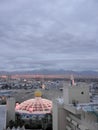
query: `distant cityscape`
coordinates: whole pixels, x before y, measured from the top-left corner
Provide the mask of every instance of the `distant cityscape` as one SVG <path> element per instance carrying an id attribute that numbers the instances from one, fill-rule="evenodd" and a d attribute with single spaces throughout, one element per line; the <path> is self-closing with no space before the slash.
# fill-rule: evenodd
<path id="1" fill-rule="evenodd" d="M 18 130 L 24 129 L 22 130 L 30 129 L 39 130 L 37 129 L 44 130 L 62 130 L 62 128 L 66 129 L 67 130 L 71 130 L 70 128 L 72 128 L 72 130 L 83 130 L 93 130 L 88 128 L 95 126 L 93 127 L 97 130 L 98 125 L 95 123 L 97 123 L 96 119 L 98 118 L 97 112 L 98 100 L 98 78 L 90 75 L 91 76 L 78 76 L 74 74 L 70 73 L 66 73 L 69 75 L 55 75 L 29 74 L 14 74 L 10 73 L 8 74 L 4 74 L 0 76 L 0 111 L 2 114 L 4 113 L 2 121 L 5 123 L 3 124 L 2 125 L 2 130 L 5 128 L 8 130 L 14 129 L 15 126 Z M 85 117 L 84 121 L 85 120 L 89 120 L 86 124 L 84 123 L 82 118 L 84 118 L 80 111 L 80 107 L 84 112 L 85 110 L 85 115 L 89 115 L 87 113 L 91 111 L 93 111 L 95 116 L 93 118 L 93 112 L 90 117 Z M 66 125 L 61 123 L 65 120 L 66 121 Z M 77 112 L 77 113 L 73 113 L 75 108 Z M 74 120 L 75 123 L 73 124 L 71 120 Z M 74 117 L 69 116 L 72 114 L 73 115 L 74 114 Z M 66 92 L 68 92 L 70 96 L 68 96 Z M 91 109 L 92 105 L 93 106 L 95 107 Z M 6 103 L 7 105 L 7 111 L 6 109 Z M 77 120 L 79 117 L 79 123 Z M 90 123 L 88 122 L 92 122 L 92 126 Z M 77 123 L 77 127 L 72 125 L 76 125 Z M 5 106 L 5 107 L 2 107 L 2 105 Z M 64 113 L 62 114 L 63 111 L 65 111 Z M 56 119 L 57 114 L 58 118 Z M 70 105 L 72 105 L 71 107 L 70 109 Z M 77 114 L 78 113 L 79 113 L 78 117 Z M 52 116 L 56 118 L 52 118 L 52 117 Z M 62 106 L 65 105 L 65 107 Z M 54 104 L 53 106 L 51 105 Z M 66 112 L 67 116 L 65 113 Z"/>
<path id="2" fill-rule="evenodd" d="M 21 77 L 28 78 L 39 78 L 44 79 L 45 77 L 45 79 L 49 78 L 53 79 L 51 78 L 65 79 L 69 79 L 71 74 L 75 75 L 74 76 L 74 78 L 79 79 L 88 78 L 93 79 L 97 79 L 98 77 L 98 72 L 96 71 L 74 71 L 68 70 L 70 71 L 62 70 L 36 70 L 34 71 L 11 71 L 13 72 L 7 71 L 0 71 L 0 77 L 5 77 L 5 78 L 9 76 L 12 78 L 16 78 L 20 77 L 21 79 Z"/>

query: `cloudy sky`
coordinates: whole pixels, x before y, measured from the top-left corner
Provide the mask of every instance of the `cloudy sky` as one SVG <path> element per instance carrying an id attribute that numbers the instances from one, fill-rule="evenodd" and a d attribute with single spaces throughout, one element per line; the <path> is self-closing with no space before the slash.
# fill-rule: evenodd
<path id="1" fill-rule="evenodd" d="M 26 70 L 47 69 L 54 69 L 77 70 L 98 70 L 98 13 L 98 0 L 0 0 L 0 70 L 6 70 L 10 71 L 19 70 Z"/>

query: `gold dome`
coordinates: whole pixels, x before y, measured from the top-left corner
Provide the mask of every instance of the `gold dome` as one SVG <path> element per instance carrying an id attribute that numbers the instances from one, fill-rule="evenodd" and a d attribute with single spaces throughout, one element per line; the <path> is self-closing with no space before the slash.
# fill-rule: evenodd
<path id="1" fill-rule="evenodd" d="M 34 95 L 36 96 L 34 97 L 41 97 L 42 96 L 42 92 L 40 90 L 36 90 L 38 91 L 35 91 Z"/>

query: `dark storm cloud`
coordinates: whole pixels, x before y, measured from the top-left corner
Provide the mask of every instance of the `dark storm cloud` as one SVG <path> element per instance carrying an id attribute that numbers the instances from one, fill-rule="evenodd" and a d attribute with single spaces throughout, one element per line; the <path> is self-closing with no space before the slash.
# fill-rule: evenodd
<path id="1" fill-rule="evenodd" d="M 38 0 L 8 0 L 0 0 L 0 62 L 0 70 L 5 70 L 38 69 L 42 69 L 46 68 L 55 69 L 62 69 L 84 70 L 86 69 L 97 70 L 98 62 L 97 63 L 98 57 L 97 49 L 98 47 L 98 40 L 97 36 L 98 30 L 98 11 L 97 6 L 98 8 L 98 2 L 95 0 L 42 0 L 44 1 Z"/>

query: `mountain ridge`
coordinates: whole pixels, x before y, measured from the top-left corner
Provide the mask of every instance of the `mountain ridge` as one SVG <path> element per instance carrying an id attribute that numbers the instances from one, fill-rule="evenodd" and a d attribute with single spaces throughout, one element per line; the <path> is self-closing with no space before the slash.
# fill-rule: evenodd
<path id="1" fill-rule="evenodd" d="M 45 69 L 41 70 L 37 70 L 25 71 L 10 71 L 12 72 L 8 71 L 0 71 L 0 75 L 12 75 L 19 74 L 20 75 L 29 74 L 34 75 L 32 74 L 36 75 L 34 74 L 38 75 L 36 74 L 43 75 L 72 75 L 70 74 L 77 75 L 86 75 L 91 76 L 89 75 L 94 76 L 98 76 L 98 72 L 96 71 L 89 70 L 85 71 L 80 71 L 66 70 L 61 69 L 59 70 L 52 70 Z"/>

